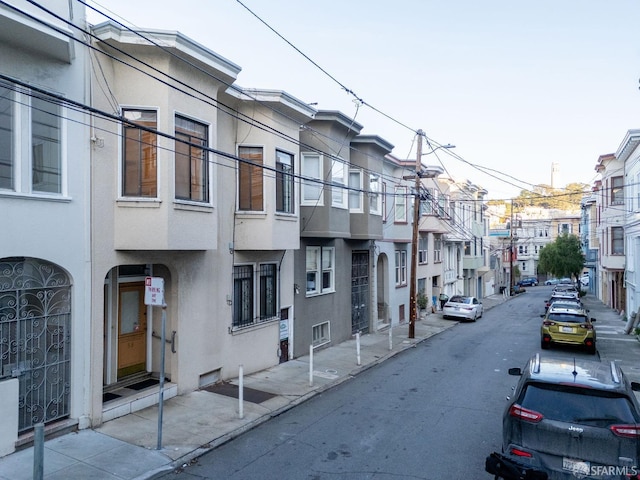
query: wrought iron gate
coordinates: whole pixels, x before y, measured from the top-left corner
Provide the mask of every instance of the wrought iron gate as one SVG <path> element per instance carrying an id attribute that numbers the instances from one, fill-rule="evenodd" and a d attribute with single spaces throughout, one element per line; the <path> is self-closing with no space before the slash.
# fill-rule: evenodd
<path id="1" fill-rule="evenodd" d="M 351 294 L 352 298 L 352 333 L 360 332 L 365 333 L 369 333 L 369 306 L 370 302 L 369 293 L 369 253 L 365 251 L 363 252 L 352 252 L 352 290 Z"/>
<path id="2" fill-rule="evenodd" d="M 19 381 L 19 433 L 32 429 L 36 423 L 46 423 L 69 415 L 70 379 L 70 359 L 71 286 L 67 274 L 54 264 L 40 260 L 28 258 L 6 258 L 0 260 L 0 380 L 4 378 L 17 377 Z"/>

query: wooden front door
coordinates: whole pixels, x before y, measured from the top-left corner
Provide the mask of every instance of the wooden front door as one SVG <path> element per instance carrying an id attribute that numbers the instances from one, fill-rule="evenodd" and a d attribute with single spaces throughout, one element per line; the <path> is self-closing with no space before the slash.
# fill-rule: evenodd
<path id="1" fill-rule="evenodd" d="M 144 303 L 144 297 L 145 287 L 143 282 L 119 285 L 119 294 L 118 335 L 118 379 L 146 370 L 146 332 L 147 328 L 146 315 L 146 307 Z"/>

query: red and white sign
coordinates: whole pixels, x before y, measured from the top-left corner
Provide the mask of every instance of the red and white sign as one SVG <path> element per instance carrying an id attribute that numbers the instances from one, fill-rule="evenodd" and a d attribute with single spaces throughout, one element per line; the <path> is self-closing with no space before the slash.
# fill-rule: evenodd
<path id="1" fill-rule="evenodd" d="M 160 277 L 145 277 L 145 296 L 144 303 L 147 305 L 160 306 L 164 306 L 164 279 Z"/>

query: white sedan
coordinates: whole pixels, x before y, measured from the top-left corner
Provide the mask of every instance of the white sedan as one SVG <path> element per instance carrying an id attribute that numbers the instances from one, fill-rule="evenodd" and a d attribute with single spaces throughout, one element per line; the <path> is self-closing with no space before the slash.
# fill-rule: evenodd
<path id="1" fill-rule="evenodd" d="M 446 302 L 443 308 L 443 318 L 458 318 L 460 319 L 474 321 L 478 318 L 482 317 L 483 313 L 483 305 L 477 298 L 468 296 L 454 295 Z"/>

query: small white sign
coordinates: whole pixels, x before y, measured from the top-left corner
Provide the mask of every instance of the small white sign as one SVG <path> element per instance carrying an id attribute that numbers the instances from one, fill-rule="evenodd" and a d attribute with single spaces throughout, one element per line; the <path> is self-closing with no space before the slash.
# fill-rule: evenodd
<path id="1" fill-rule="evenodd" d="M 164 279 L 160 277 L 145 277 L 145 296 L 144 303 L 147 305 L 160 306 L 164 306 Z"/>

